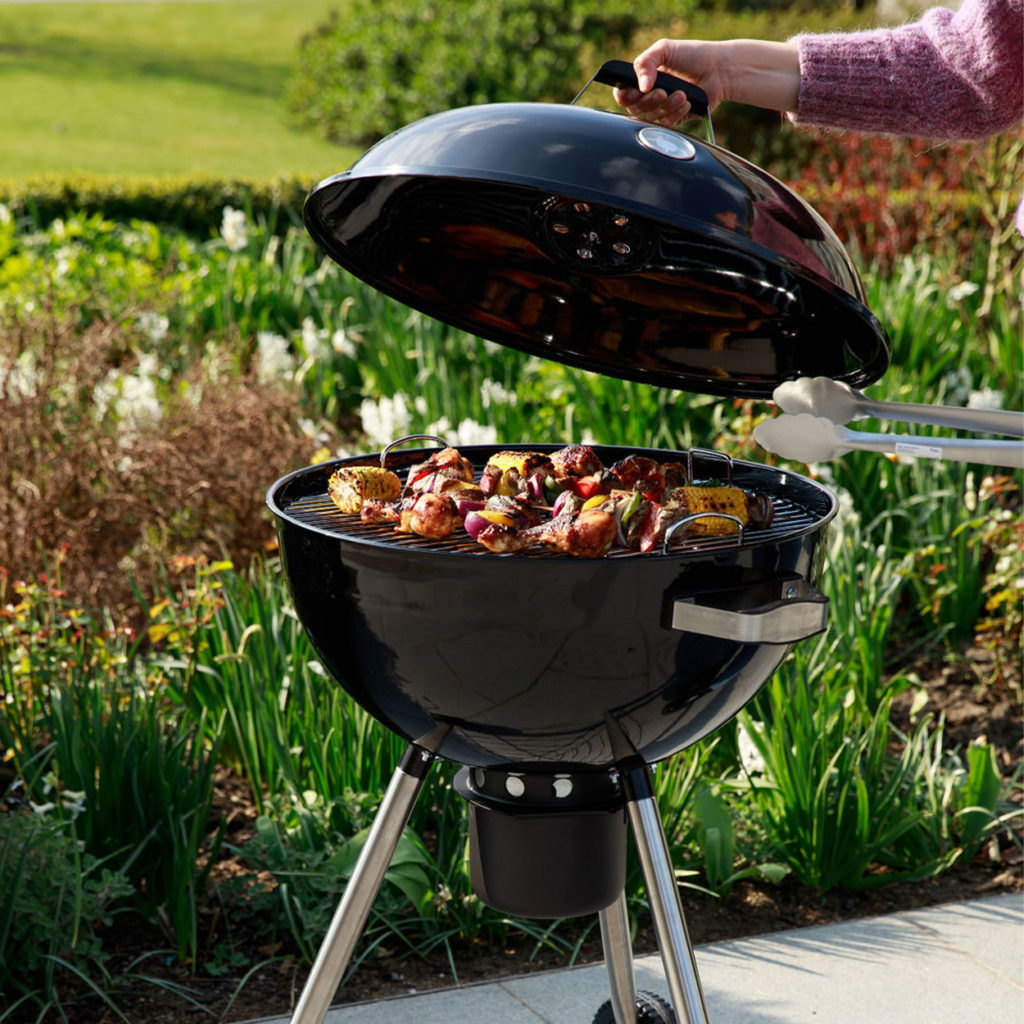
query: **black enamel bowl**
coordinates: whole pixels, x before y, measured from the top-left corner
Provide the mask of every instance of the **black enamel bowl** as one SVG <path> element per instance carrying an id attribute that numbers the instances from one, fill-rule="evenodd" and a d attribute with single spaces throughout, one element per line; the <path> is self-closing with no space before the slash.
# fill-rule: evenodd
<path id="1" fill-rule="evenodd" d="M 364 528 L 357 517 L 338 514 L 327 495 L 327 478 L 339 465 L 378 464 L 380 456 L 370 455 L 303 469 L 279 480 L 268 490 L 268 505 L 277 518 L 284 566 L 298 612 L 326 669 L 360 705 L 391 730 L 454 761 L 473 766 L 528 765 L 544 770 L 606 766 L 633 754 L 655 763 L 701 738 L 731 718 L 771 676 L 795 640 L 824 628 L 823 598 L 806 596 L 818 576 L 822 536 L 837 507 L 829 491 L 793 473 L 744 462 L 733 463 L 734 483 L 772 496 L 777 515 L 771 528 L 732 538 L 703 539 L 643 555 L 622 550 L 592 561 L 551 554 L 493 555 L 467 538 L 436 542 L 394 533 L 392 526 Z M 822 608 L 820 627 L 763 629 L 759 623 L 808 609 Z M 685 459 L 687 453 L 597 446 L 606 466 L 632 451 L 665 461 Z M 397 471 L 430 455 L 422 450 L 389 455 L 389 466 Z M 496 448 L 468 445 L 459 450 L 480 469 Z M 556 445 L 520 445 L 528 450 L 555 451 Z"/>

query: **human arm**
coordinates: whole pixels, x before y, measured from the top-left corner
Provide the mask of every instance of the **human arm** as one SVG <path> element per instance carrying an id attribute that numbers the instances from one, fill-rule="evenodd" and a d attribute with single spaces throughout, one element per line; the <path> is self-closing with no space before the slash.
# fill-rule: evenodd
<path id="1" fill-rule="evenodd" d="M 634 59 L 641 90 L 616 90 L 615 99 L 633 115 L 672 126 L 685 119 L 690 109 L 681 92 L 667 97 L 661 89 L 645 93 L 659 69 L 697 83 L 707 92 L 712 109 L 723 99 L 783 111 L 797 124 L 818 125 L 864 132 L 906 134 L 946 138 L 980 138 L 1008 129 L 1024 117 L 1024 0 L 966 0 L 957 12 L 936 7 L 912 25 L 858 32 L 800 35 L 785 43 L 741 39 L 716 42 L 661 39 Z"/>
<path id="2" fill-rule="evenodd" d="M 670 125 L 678 123 L 689 114 L 689 105 L 684 94 L 678 91 L 667 96 L 663 90 L 651 89 L 657 70 L 663 70 L 699 85 L 708 96 L 710 110 L 724 99 L 779 110 L 795 110 L 800 84 L 800 68 L 797 48 L 793 44 L 746 39 L 719 41 L 680 40 L 661 39 L 643 52 L 633 61 L 640 89 L 615 89 L 615 100 L 632 114 L 650 121 Z"/>
<path id="3" fill-rule="evenodd" d="M 791 119 L 796 123 L 828 126 L 863 132 L 905 134 L 946 138 L 981 138 L 1010 128 L 1024 116 L 1024 0 L 967 0 L 956 13 L 936 7 L 914 24 L 875 31 L 798 36 L 792 41 L 799 49 L 799 100 Z"/>

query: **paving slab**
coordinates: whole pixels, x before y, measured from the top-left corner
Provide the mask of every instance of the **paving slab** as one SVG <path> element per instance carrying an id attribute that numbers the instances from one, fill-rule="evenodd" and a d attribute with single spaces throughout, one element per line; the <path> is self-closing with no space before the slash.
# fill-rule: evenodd
<path id="1" fill-rule="evenodd" d="M 711 1024 L 966 1024 L 979 1020 L 1024 1024 L 1024 894 L 1010 894 L 842 923 L 704 945 L 695 951 Z M 324 1024 L 590 1024 L 599 1005 L 609 997 L 603 964 L 581 966 L 330 1009 Z M 636 958 L 637 987 L 669 997 L 659 956 Z M 287 1016 L 247 1024 L 288 1024 Z"/>

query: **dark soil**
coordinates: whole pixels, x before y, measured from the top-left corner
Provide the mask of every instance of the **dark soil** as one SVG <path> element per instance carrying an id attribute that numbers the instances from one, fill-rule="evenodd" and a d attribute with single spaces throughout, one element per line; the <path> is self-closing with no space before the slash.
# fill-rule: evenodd
<path id="1" fill-rule="evenodd" d="M 752 881 L 738 882 L 725 902 L 690 889 L 682 893 L 690 936 L 696 945 L 1006 893 L 1022 891 L 1022 863 L 1018 847 L 1009 842 L 997 851 L 988 850 L 974 862 L 928 881 L 884 885 L 865 891 L 834 890 L 824 894 L 788 879 L 781 885 Z M 218 978 L 190 971 L 174 961 L 150 956 L 135 968 L 135 973 L 183 987 L 192 1003 L 152 984 L 139 984 L 134 992 L 122 993 L 116 1000 L 133 1024 L 204 1024 L 243 1021 L 291 1012 L 309 970 L 286 947 L 267 948 L 265 937 L 247 936 L 235 928 L 231 945 L 257 967 L 248 978 L 249 965 L 232 969 Z M 928 667 L 929 712 L 944 715 L 949 745 L 963 745 L 983 735 L 998 748 L 1004 772 L 1019 766 L 1024 739 L 1018 686 L 980 686 L 977 670 L 985 652 L 971 652 L 959 664 Z M 379 949 L 337 993 L 336 1003 L 371 1000 L 449 986 L 456 981 L 444 953 L 429 960 L 397 955 L 398 949 Z M 454 949 L 457 982 L 464 984 L 566 966 L 569 955 L 537 946 L 528 936 L 517 936 L 500 946 L 479 942 Z M 148 950 L 167 949 L 167 940 L 157 929 L 137 923 L 120 923 L 103 938 L 105 948 L 117 953 L 109 968 L 115 975 Z M 225 775 L 220 782 L 218 814 L 228 818 L 232 843 L 249 835 L 255 815 L 245 788 Z M 118 1018 L 99 1004 L 84 1002 L 68 1016 L 73 1024 L 113 1024 Z M 584 938 L 577 964 L 601 960 L 599 931 L 593 926 Z M 641 918 L 634 950 L 638 955 L 657 951 L 650 920 Z M 898 701 L 897 718 L 910 716 L 910 697 Z M 211 934 L 222 932 L 222 921 L 210 919 Z M 228 860 L 217 868 L 229 874 L 238 866 Z"/>

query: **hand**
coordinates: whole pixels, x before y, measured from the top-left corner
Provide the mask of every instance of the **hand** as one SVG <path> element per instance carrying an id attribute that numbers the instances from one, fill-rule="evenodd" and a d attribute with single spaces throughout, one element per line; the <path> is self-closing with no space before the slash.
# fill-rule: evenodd
<path id="1" fill-rule="evenodd" d="M 638 77 L 639 89 L 615 89 L 613 94 L 616 102 L 634 116 L 670 127 L 678 124 L 692 116 L 689 102 L 682 91 L 667 94 L 663 89 L 652 89 L 657 71 L 665 71 L 700 86 L 708 94 L 709 112 L 724 98 L 724 86 L 719 66 L 721 44 L 709 42 L 661 39 L 635 58 L 633 65 Z"/>
<path id="2" fill-rule="evenodd" d="M 682 91 L 667 95 L 662 89 L 652 89 L 657 71 L 662 70 L 700 86 L 708 96 L 709 112 L 724 99 L 780 111 L 797 110 L 800 82 L 799 52 L 794 44 L 752 40 L 703 41 L 660 39 L 633 61 L 640 89 L 614 89 L 614 98 L 633 116 L 671 127 L 690 117 L 690 105 Z"/>

